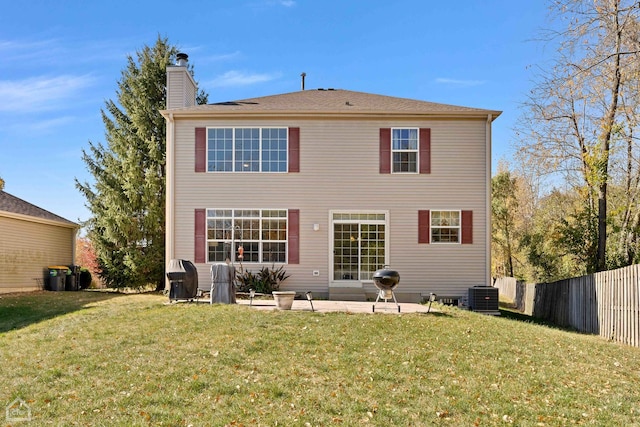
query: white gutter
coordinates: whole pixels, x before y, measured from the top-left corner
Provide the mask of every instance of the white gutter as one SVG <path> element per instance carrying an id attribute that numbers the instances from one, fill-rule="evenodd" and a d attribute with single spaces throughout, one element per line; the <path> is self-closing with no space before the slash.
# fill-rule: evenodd
<path id="1" fill-rule="evenodd" d="M 4 217 L 21 220 L 37 223 L 49 225 L 53 225 L 68 228 L 79 229 L 81 228 L 79 224 L 69 221 L 60 221 L 51 219 L 36 217 L 31 215 L 23 214 L 0 210 L 0 217 Z"/>
<path id="2" fill-rule="evenodd" d="M 491 124 L 493 119 L 492 114 L 487 114 L 486 133 L 486 159 L 485 163 L 486 167 L 486 176 L 485 180 L 486 186 L 485 204 L 486 208 L 486 221 L 485 258 L 486 256 L 485 265 L 486 270 L 485 277 L 486 277 L 485 282 L 486 286 L 490 286 L 492 284 L 491 277 L 491 250 L 492 228 L 491 190 L 492 158 L 491 150 L 492 142 L 492 137 Z"/>
<path id="3" fill-rule="evenodd" d="M 225 119 L 229 118 L 240 119 L 251 118 L 262 119 L 279 118 L 285 116 L 289 118 L 314 119 L 341 118 L 364 119 L 403 119 L 407 120 L 422 119 L 441 119 L 446 120 L 473 119 L 484 120 L 488 113 L 495 120 L 502 112 L 493 110 L 471 111 L 421 112 L 403 111 L 379 111 L 371 110 L 355 111 L 297 110 L 278 110 L 274 109 L 254 110 L 232 108 L 224 110 L 220 109 L 207 109 L 203 105 L 189 108 L 173 110 L 170 114 L 168 110 L 159 111 L 165 117 L 173 113 L 177 118 L 199 119 L 204 118 L 218 118 Z"/>

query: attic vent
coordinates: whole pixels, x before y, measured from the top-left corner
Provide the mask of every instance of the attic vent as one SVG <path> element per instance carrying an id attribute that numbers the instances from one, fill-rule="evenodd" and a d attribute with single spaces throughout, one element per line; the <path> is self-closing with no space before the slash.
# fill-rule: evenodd
<path id="1" fill-rule="evenodd" d="M 325 89 L 323 88 L 319 88 L 316 90 L 321 91 L 325 91 Z"/>
<path id="2" fill-rule="evenodd" d="M 326 90 L 330 91 L 334 91 L 336 89 L 332 88 L 329 88 Z"/>

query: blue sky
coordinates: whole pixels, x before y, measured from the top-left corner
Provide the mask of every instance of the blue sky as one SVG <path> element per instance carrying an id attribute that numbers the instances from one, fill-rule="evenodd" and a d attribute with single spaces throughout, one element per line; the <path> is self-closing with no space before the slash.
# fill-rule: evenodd
<path id="1" fill-rule="evenodd" d="M 105 142 L 101 111 L 107 99 L 117 100 L 117 82 L 126 64 L 126 56 L 164 36 L 188 54 L 201 88 L 208 92 L 210 103 L 300 90 L 300 72 L 307 72 L 306 88 L 330 87 L 503 111 L 493 126 L 493 160 L 510 159 L 515 120 L 532 84 L 533 71 L 553 53 L 535 40 L 542 28 L 549 28 L 546 3 L 541 0 L 463 0 L 446 2 L 426 0 L 311 0 L 119 1 L 26 0 L 22 2 L 3 2 L 0 26 L 0 176 L 6 181 L 5 191 L 73 221 L 86 220 L 90 215 L 73 179 L 92 180 L 81 159 L 81 150 L 88 147 L 88 141 Z"/>

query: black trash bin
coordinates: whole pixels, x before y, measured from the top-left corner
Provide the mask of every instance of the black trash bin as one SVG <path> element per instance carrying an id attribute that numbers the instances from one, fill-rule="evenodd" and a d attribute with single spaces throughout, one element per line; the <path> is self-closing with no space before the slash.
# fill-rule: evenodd
<path id="1" fill-rule="evenodd" d="M 169 300 L 188 300 L 196 298 L 198 287 L 198 281 L 197 270 L 194 264 L 187 260 L 177 259 L 172 259 L 169 263 L 166 274 L 170 284 Z"/>
<path id="2" fill-rule="evenodd" d="M 67 271 L 65 283 L 65 291 L 75 291 L 79 290 L 79 282 L 80 266 L 70 265 Z"/>
<path id="3" fill-rule="evenodd" d="M 65 291 L 66 278 L 68 270 L 68 266 L 49 266 L 48 286 L 47 288 L 52 291 Z"/>

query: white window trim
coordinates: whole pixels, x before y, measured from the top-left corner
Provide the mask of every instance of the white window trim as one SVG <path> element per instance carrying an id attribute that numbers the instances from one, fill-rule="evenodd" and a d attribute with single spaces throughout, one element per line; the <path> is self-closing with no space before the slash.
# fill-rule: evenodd
<path id="1" fill-rule="evenodd" d="M 391 174 L 408 175 L 414 175 L 419 174 L 420 168 L 420 135 L 420 127 L 392 127 L 390 137 L 390 158 Z M 417 136 L 417 148 L 414 150 L 394 150 L 393 145 L 393 134 L 394 130 L 416 130 Z M 400 153 L 406 152 L 409 153 L 416 152 L 416 171 L 412 172 L 394 171 L 394 161 L 393 156 L 395 152 Z"/>
<path id="2" fill-rule="evenodd" d="M 358 224 L 363 222 L 358 220 L 333 220 L 334 214 L 384 214 L 385 220 L 373 220 L 368 223 L 377 224 L 385 224 L 385 259 L 384 264 L 389 266 L 390 246 L 390 211 L 386 210 L 330 210 L 328 219 L 328 238 L 330 243 L 328 250 L 330 286 L 341 286 L 356 283 L 360 284 L 367 283 L 373 283 L 373 280 L 363 279 L 365 280 L 343 280 L 333 279 L 334 275 L 333 243 L 334 235 L 334 223 L 345 223 Z"/>
<path id="3" fill-rule="evenodd" d="M 458 209 L 431 209 L 429 216 L 429 243 L 437 245 L 462 245 L 462 210 Z M 447 227 L 439 226 L 434 227 L 432 222 L 433 218 L 433 212 L 458 212 L 459 224 L 458 226 L 445 226 Z M 434 228 L 458 228 L 458 242 L 434 242 L 432 233 Z"/>
<path id="4" fill-rule="evenodd" d="M 290 127 L 286 126 L 221 126 L 210 126 L 206 127 L 205 136 L 206 145 L 205 146 L 206 157 L 205 164 L 206 173 L 218 174 L 233 173 L 257 174 L 264 173 L 268 174 L 289 173 L 289 133 Z M 286 144 L 285 151 L 287 155 L 287 158 L 285 162 L 285 171 L 262 171 L 262 129 L 286 129 Z M 235 129 L 254 129 L 259 129 L 259 137 L 260 141 L 259 154 L 259 171 L 239 171 L 235 170 L 236 150 L 236 146 Z M 208 169 L 209 165 L 209 129 L 232 129 L 232 158 L 231 162 L 233 170 L 229 171 L 211 171 Z"/>
<path id="5" fill-rule="evenodd" d="M 211 217 L 214 218 L 230 218 L 233 222 L 236 218 L 241 219 L 250 217 L 237 217 L 233 216 L 235 211 L 246 210 L 253 210 L 261 212 L 259 217 L 251 217 L 259 219 L 260 223 L 260 233 L 262 228 L 262 220 L 266 218 L 280 218 L 286 220 L 286 239 L 284 240 L 257 240 L 260 244 L 259 254 L 262 261 L 255 262 L 242 260 L 242 263 L 253 266 L 270 264 L 279 265 L 287 265 L 289 260 L 289 209 L 283 208 L 224 208 L 219 207 L 215 208 L 207 208 L 205 211 L 205 231 L 206 235 L 205 242 L 205 260 L 206 264 L 214 264 L 221 261 L 209 261 L 209 241 L 220 241 L 216 239 L 208 239 L 208 233 L 209 229 L 208 224 L 209 217 L 208 213 L 212 210 L 228 210 L 232 211 L 232 217 Z M 264 257 L 262 251 L 262 243 L 267 242 L 285 243 L 285 262 L 264 261 Z M 286 211 L 285 217 L 262 217 L 262 211 Z M 243 240 L 239 238 L 236 238 L 234 234 L 232 239 L 222 241 L 227 242 L 233 242 L 232 245 Z M 240 263 L 240 260 L 234 258 L 233 263 Z M 247 242 L 256 242 L 256 240 L 247 240 Z"/>

